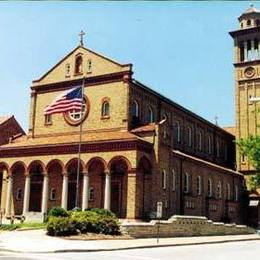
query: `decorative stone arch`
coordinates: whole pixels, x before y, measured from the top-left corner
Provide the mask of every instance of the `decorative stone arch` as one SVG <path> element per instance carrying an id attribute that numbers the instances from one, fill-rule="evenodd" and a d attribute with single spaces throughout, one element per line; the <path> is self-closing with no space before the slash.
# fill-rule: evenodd
<path id="1" fill-rule="evenodd" d="M 142 171 L 146 174 L 149 174 L 147 173 L 151 174 L 152 172 L 152 164 L 149 159 L 145 156 L 142 156 L 139 161 L 137 167 L 138 171 Z"/>
<path id="2" fill-rule="evenodd" d="M 137 166 L 137 170 L 136 183 L 139 185 L 136 185 L 137 192 L 139 195 L 137 199 L 140 202 L 136 203 L 139 205 L 138 212 L 138 216 L 142 218 L 144 218 L 149 217 L 149 213 L 152 211 L 151 204 L 152 206 L 151 199 L 151 194 L 153 194 L 152 177 L 152 168 L 153 170 L 152 164 L 149 159 L 145 156 L 142 156 L 139 161 Z"/>
<path id="3" fill-rule="evenodd" d="M 10 169 L 10 174 L 12 175 L 15 169 L 20 166 L 21 167 L 24 169 L 24 174 L 25 176 L 28 175 L 28 168 L 26 164 L 22 161 L 18 161 L 14 163 L 13 163 Z"/>
<path id="4" fill-rule="evenodd" d="M 12 186 L 12 190 L 14 213 L 16 215 L 21 215 L 23 211 L 23 201 L 24 197 L 25 179 L 28 174 L 28 169 L 26 164 L 22 161 L 17 161 L 11 166 L 10 170 L 12 178 L 13 183 Z"/>
<path id="5" fill-rule="evenodd" d="M 126 167 L 127 165 L 126 169 L 128 172 L 132 170 L 132 167 L 130 162 L 126 157 L 122 156 L 116 156 L 114 157 L 109 161 L 108 165 L 108 169 L 111 173 L 111 168 L 113 164 L 117 162 L 121 162 L 125 163 Z"/>
<path id="6" fill-rule="evenodd" d="M 89 194 L 88 195 L 89 199 L 89 203 L 88 207 L 93 208 L 103 208 L 104 206 L 105 180 L 105 173 L 108 173 L 108 167 L 107 163 L 103 158 L 99 157 L 93 157 L 87 162 L 86 167 L 89 179 L 89 191 L 88 189 Z"/>
<path id="7" fill-rule="evenodd" d="M 57 159 L 52 159 L 54 160 L 49 161 L 46 167 L 46 171 L 49 175 L 50 168 L 55 164 L 59 165 L 61 167 L 61 171 L 63 175 L 65 173 L 65 169 L 66 169 L 64 164 L 61 160 Z"/>
<path id="8" fill-rule="evenodd" d="M 73 164 L 77 164 L 78 162 L 78 158 L 73 158 L 71 159 L 66 163 L 65 168 L 66 173 L 68 174 L 69 167 Z M 83 161 L 84 160 L 80 160 L 80 168 L 81 172 L 85 173 L 86 171 L 86 167 Z"/>
<path id="9" fill-rule="evenodd" d="M 50 209 L 54 207 L 60 206 L 62 203 L 62 195 L 63 183 L 63 179 L 65 172 L 65 166 L 63 162 L 61 160 L 57 159 L 52 159 L 54 160 L 49 161 L 46 167 L 47 171 L 48 181 L 48 191 L 46 196 L 48 197 L 47 202 L 47 209 Z"/>
<path id="10" fill-rule="evenodd" d="M 94 157 L 92 158 L 87 162 L 86 167 L 86 171 L 89 172 L 90 170 L 90 166 L 95 162 L 99 162 L 103 165 L 105 173 L 106 172 L 108 171 L 108 165 L 106 161 L 101 157 Z"/>
<path id="11" fill-rule="evenodd" d="M 0 162 L 0 171 L 6 170 L 8 175 L 10 175 L 10 168 L 8 164 L 4 162 Z"/>
<path id="12" fill-rule="evenodd" d="M 111 210 L 113 212 L 119 217 L 121 218 L 125 218 L 126 217 L 127 205 L 128 183 L 128 174 L 132 169 L 131 163 L 130 163 L 128 159 L 122 156 L 115 156 L 109 161 L 108 166 L 109 172 L 111 176 Z"/>
<path id="13" fill-rule="evenodd" d="M 29 184 L 27 184 L 29 187 L 29 211 L 34 212 L 41 212 L 42 201 L 43 197 L 43 181 L 44 177 L 47 173 L 45 164 L 42 161 L 38 160 L 34 160 L 29 164 L 28 169 L 28 175 L 29 179 L 26 178 L 26 181 L 30 180 Z M 24 192 L 27 192 L 26 188 Z"/>
<path id="14" fill-rule="evenodd" d="M 28 166 L 28 171 L 27 171 L 29 175 L 31 175 L 33 170 L 34 170 L 34 167 L 39 166 L 41 167 L 41 172 L 42 174 L 46 174 L 47 172 L 45 164 L 41 161 L 39 160 L 35 160 L 31 162 Z M 36 169 L 39 170 L 39 169 L 40 168 Z"/>
<path id="15" fill-rule="evenodd" d="M 80 166 L 79 177 L 77 172 L 78 166 L 78 158 L 71 158 L 73 159 L 69 160 L 65 166 L 66 171 L 68 178 L 68 188 L 67 205 L 67 209 L 70 210 L 74 208 L 76 207 L 74 206 L 81 207 L 82 203 L 83 180 L 83 174 L 86 173 L 86 167 L 83 161 L 81 159 L 80 162 Z M 77 190 L 77 179 L 79 181 L 79 185 Z M 77 196 L 77 192 L 78 190 L 78 198 Z M 77 198 L 79 199 L 77 201 L 76 197 Z"/>

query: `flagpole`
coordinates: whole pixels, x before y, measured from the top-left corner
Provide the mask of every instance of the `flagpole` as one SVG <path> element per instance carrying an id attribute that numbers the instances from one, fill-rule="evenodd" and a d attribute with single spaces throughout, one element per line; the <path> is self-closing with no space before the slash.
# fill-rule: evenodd
<path id="1" fill-rule="evenodd" d="M 81 119 L 79 133 L 79 139 L 78 154 L 77 171 L 76 189 L 76 193 L 75 208 L 79 208 L 79 181 L 80 169 L 81 153 L 82 135 L 82 126 L 83 122 L 82 118 L 83 114 L 83 110 L 84 94 L 85 77 L 84 75 L 81 89 L 82 95 L 81 112 Z M 85 109 L 87 109 L 86 107 Z"/>

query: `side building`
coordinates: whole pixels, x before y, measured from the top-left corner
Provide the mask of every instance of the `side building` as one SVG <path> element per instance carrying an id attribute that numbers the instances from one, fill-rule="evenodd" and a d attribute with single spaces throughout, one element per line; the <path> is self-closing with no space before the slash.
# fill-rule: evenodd
<path id="1" fill-rule="evenodd" d="M 11 215 L 24 215 L 28 220 L 32 215 L 42 217 L 52 206 L 61 206 L 66 209 L 73 209 L 76 204 L 76 190 L 79 132 L 79 125 L 82 124 L 83 133 L 82 138 L 79 183 L 79 205 L 82 209 L 91 208 L 104 208 L 112 210 L 121 218 L 134 219 L 153 218 L 156 212 L 157 202 L 163 202 L 163 217 L 167 218 L 175 214 L 206 216 L 215 221 L 222 220 L 239 223 L 243 222 L 243 198 L 245 190 L 244 177 L 234 170 L 235 159 L 234 136 L 190 111 L 175 103 L 134 79 L 131 64 L 120 64 L 84 47 L 79 45 L 38 80 L 33 81 L 31 92 L 30 122 L 28 135 L 17 138 L 0 148 L 0 170 L 10 176 L 6 193 L 5 213 L 7 217 Z M 67 113 L 44 116 L 44 110 L 54 98 L 66 90 L 83 83 L 84 77 L 84 111 L 72 110 Z"/>
<path id="2" fill-rule="evenodd" d="M 25 135 L 24 131 L 16 120 L 14 116 L 0 116 L 0 146 L 6 144 L 19 137 Z M 0 168 L 0 211 L 4 210 L 6 199 L 5 195 L 6 193 L 6 186 L 8 177 L 7 174 L 2 174 L 6 171 L 3 170 L 6 169 L 7 165 L 4 166 L 3 162 Z M 0 160 L 1 162 L 1 158 L 0 156 Z"/>

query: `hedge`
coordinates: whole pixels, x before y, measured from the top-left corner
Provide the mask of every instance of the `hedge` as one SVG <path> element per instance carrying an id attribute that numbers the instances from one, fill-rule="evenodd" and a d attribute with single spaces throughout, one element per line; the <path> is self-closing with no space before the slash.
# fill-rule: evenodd
<path id="1" fill-rule="evenodd" d="M 115 215 L 111 212 L 102 210 L 100 211 L 96 209 L 84 211 L 77 212 L 79 211 L 71 211 L 68 217 L 61 217 L 51 216 L 48 221 L 47 228 L 47 234 L 53 236 L 64 236 L 73 235 L 79 233 L 100 233 L 105 234 L 116 235 L 120 234 L 120 225 L 118 220 Z"/>

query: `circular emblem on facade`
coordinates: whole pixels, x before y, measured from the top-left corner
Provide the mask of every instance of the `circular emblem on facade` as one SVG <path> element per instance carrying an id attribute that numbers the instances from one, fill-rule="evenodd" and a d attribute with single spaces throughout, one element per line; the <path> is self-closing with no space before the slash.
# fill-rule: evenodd
<path id="1" fill-rule="evenodd" d="M 245 77 L 250 78 L 254 76 L 255 74 L 255 69 L 252 67 L 247 67 L 244 71 L 244 73 Z"/>
<path id="2" fill-rule="evenodd" d="M 85 96 L 84 97 L 84 98 L 82 110 L 73 109 L 63 114 L 64 116 L 65 121 L 69 124 L 73 126 L 77 126 L 86 119 L 89 113 L 90 107 L 89 99 Z"/>

